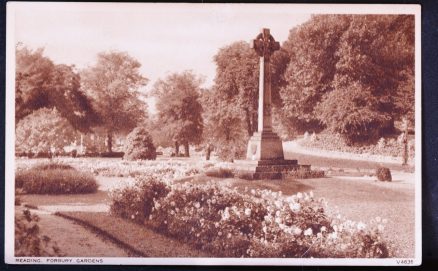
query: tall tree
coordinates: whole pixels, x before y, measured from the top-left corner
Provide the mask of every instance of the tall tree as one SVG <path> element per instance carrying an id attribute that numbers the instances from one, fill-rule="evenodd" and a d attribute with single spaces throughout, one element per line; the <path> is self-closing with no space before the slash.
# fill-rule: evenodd
<path id="1" fill-rule="evenodd" d="M 328 128 L 343 135 L 346 140 L 351 143 L 360 142 L 373 142 L 383 135 L 394 132 L 394 121 L 401 118 L 401 114 L 406 114 L 402 108 L 406 107 L 413 109 L 413 99 L 406 98 L 403 92 L 412 97 L 414 92 L 413 79 L 414 51 L 414 17 L 407 15 L 357 15 L 352 17 L 350 25 L 341 38 L 339 47 L 336 54 L 339 59 L 336 65 L 336 74 L 332 83 L 333 91 L 326 94 L 325 100 L 317 106 L 322 120 Z M 401 105 L 397 105 L 397 98 Z"/>
<path id="2" fill-rule="evenodd" d="M 184 145 L 185 149 L 185 155 L 189 157 L 189 144 L 199 144 L 202 138 L 203 126 L 202 111 L 202 107 L 199 100 L 201 89 L 202 79 L 198 77 L 190 71 L 172 74 L 163 80 L 158 80 L 154 85 L 152 93 L 157 99 L 156 106 L 161 124 L 165 133 L 175 141 L 175 152 L 177 156 L 179 152 L 179 144 Z"/>
<path id="3" fill-rule="evenodd" d="M 43 49 L 39 49 L 33 51 L 21 45 L 17 45 L 16 50 L 16 105 L 15 107 L 17 123 L 32 112 L 41 108 L 57 108 L 58 112 L 71 123 L 74 128 L 83 131 L 88 131 L 90 127 L 94 125 L 98 122 L 98 118 L 89 101 L 85 94 L 80 90 L 80 77 L 75 71 L 73 66 L 69 66 L 61 64 L 56 66 L 49 58 L 43 56 Z"/>
<path id="4" fill-rule="evenodd" d="M 331 91 L 332 87 L 331 83 L 335 75 L 337 62 L 339 57 L 335 54 L 340 42 L 340 38 L 349 26 L 350 16 L 326 15 L 317 15 L 312 17 L 309 21 L 291 30 L 288 40 L 283 45 L 284 50 L 289 54 L 290 62 L 284 76 L 287 82 L 280 92 L 283 103 L 282 117 L 284 122 L 289 122 L 294 130 L 289 132 L 319 131 L 324 128 L 315 111 L 316 105 L 321 101 L 324 94 Z"/>
<path id="5" fill-rule="evenodd" d="M 241 111 L 236 114 L 240 115 L 246 126 L 247 135 L 251 136 L 257 129 L 258 92 L 259 78 L 259 57 L 247 42 L 240 41 L 231 44 L 220 49 L 214 58 L 216 65 L 216 73 L 214 91 L 217 93 L 216 98 L 227 100 L 230 106 L 239 108 Z M 289 56 L 283 49 L 274 53 L 271 60 L 272 88 L 272 98 L 274 106 L 281 106 L 281 99 L 279 95 L 279 90 L 285 83 L 283 75 L 289 62 Z"/>
<path id="6" fill-rule="evenodd" d="M 101 121 L 101 126 L 106 130 L 108 152 L 112 152 L 112 146 L 113 136 L 117 133 L 126 133 L 130 131 L 134 128 L 147 117 L 147 110 L 146 103 L 140 99 L 140 88 L 146 85 L 147 79 L 141 75 L 139 69 L 141 65 L 139 62 L 124 52 L 113 52 L 98 53 L 97 62 L 95 65 L 84 70 L 81 74 L 83 86 L 84 90 L 91 99 L 93 105 L 100 117 Z"/>
<path id="7" fill-rule="evenodd" d="M 239 158 L 245 155 L 246 147 L 248 136 L 245 123 L 242 119 L 239 114 L 242 111 L 237 107 L 230 106 L 228 101 L 220 98 L 219 93 L 215 89 L 203 91 L 202 96 L 202 103 L 204 110 L 203 114 L 204 124 L 203 141 L 206 148 L 207 158 L 210 151 L 214 148 L 221 159 L 231 161 L 236 158 Z"/>

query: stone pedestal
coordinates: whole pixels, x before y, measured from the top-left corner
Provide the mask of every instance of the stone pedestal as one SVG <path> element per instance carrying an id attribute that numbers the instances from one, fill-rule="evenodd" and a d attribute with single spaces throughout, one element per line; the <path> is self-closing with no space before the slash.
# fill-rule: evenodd
<path id="1" fill-rule="evenodd" d="M 247 154 L 246 158 L 249 160 L 268 160 L 272 159 L 277 160 L 283 160 L 284 158 L 282 143 L 281 139 L 279 138 L 277 134 L 271 131 L 262 131 L 261 133 L 257 132 L 251 137 L 248 143 Z"/>

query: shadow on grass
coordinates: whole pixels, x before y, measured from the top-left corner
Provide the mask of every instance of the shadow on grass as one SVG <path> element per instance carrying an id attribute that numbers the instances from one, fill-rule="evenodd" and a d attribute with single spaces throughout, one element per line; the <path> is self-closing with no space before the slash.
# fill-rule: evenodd
<path id="1" fill-rule="evenodd" d="M 109 202 L 108 192 L 103 191 L 99 191 L 92 194 L 76 194 L 54 195 L 30 194 L 20 194 L 21 201 L 31 205 L 37 206 L 42 205 L 52 205 L 75 204 L 85 204 L 89 205 Z"/>

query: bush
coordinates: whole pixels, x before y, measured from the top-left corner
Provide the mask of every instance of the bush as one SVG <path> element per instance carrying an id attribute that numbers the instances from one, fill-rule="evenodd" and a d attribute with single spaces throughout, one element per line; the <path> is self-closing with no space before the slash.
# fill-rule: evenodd
<path id="1" fill-rule="evenodd" d="M 325 172 L 321 170 L 313 170 L 305 168 L 300 168 L 298 169 L 293 171 L 289 171 L 283 174 L 283 178 L 291 177 L 293 178 L 302 179 L 317 178 L 321 178 L 325 177 Z"/>
<path id="2" fill-rule="evenodd" d="M 98 154 L 97 157 L 110 158 L 120 158 L 124 157 L 125 153 L 123 152 L 105 152 Z"/>
<path id="3" fill-rule="evenodd" d="M 214 168 L 207 170 L 205 173 L 205 175 L 210 177 L 225 178 L 230 178 L 234 177 L 234 174 L 232 170 L 228 168 Z"/>
<path id="4" fill-rule="evenodd" d="M 152 138 L 145 128 L 141 127 L 137 127 L 127 136 L 125 146 L 125 152 L 124 159 L 131 160 L 156 160 L 156 149 L 153 143 Z"/>
<path id="5" fill-rule="evenodd" d="M 56 244 L 51 241 L 49 237 L 45 236 L 40 236 L 38 223 L 39 217 L 34 214 L 32 216 L 29 210 L 25 210 L 21 213 L 17 213 L 15 217 L 15 257 L 56 257 L 63 256 L 60 250 Z"/>
<path id="6" fill-rule="evenodd" d="M 151 228 L 158 232 L 175 238 L 199 249 L 210 251 L 218 257 L 358 257 L 362 258 L 373 257 L 388 257 L 392 255 L 381 235 L 382 226 L 369 225 L 367 230 L 363 223 L 356 223 L 348 220 L 332 219 L 325 214 L 323 202 L 314 199 L 312 193 L 300 193 L 288 197 L 282 196 L 281 192 L 274 192 L 267 190 L 253 190 L 243 193 L 227 186 L 210 183 L 204 186 L 187 183 L 173 185 L 170 190 L 159 188 L 157 184 L 149 185 L 147 189 L 141 187 L 128 189 L 129 193 L 119 191 L 118 196 L 114 197 L 112 205 L 124 205 L 125 212 L 112 212 Z M 122 195 L 126 202 L 118 200 Z"/>
<path id="7" fill-rule="evenodd" d="M 381 181 L 386 181 L 391 182 L 392 180 L 392 176 L 389 168 L 385 167 L 380 167 L 376 169 L 376 175 L 378 180 Z"/>
<path id="8" fill-rule="evenodd" d="M 96 180 L 91 174 L 81 172 L 68 165 L 53 163 L 46 164 L 40 164 L 28 169 L 16 172 L 15 183 L 16 189 L 22 189 L 24 193 L 37 194 L 69 194 L 92 193 L 96 193 L 98 186 Z"/>
<path id="9" fill-rule="evenodd" d="M 133 220 L 141 224 L 149 217 L 156 200 L 165 196 L 169 193 L 170 189 L 167 185 L 153 177 L 149 176 L 147 177 L 138 178 L 136 184 L 132 187 L 126 187 L 122 189 L 118 189 L 111 191 L 110 196 L 111 200 L 110 213 L 123 218 Z"/>
<path id="10" fill-rule="evenodd" d="M 49 157 L 54 148 L 57 151 L 62 150 L 64 146 L 76 139 L 77 133 L 71 125 L 56 109 L 42 108 L 27 116 L 17 123 L 16 132 L 15 148 L 16 152 L 23 153 L 29 153 L 36 157 Z"/>

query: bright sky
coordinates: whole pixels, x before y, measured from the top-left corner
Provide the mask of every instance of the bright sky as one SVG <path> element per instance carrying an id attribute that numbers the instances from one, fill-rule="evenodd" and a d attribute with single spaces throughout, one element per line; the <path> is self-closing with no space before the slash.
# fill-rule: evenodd
<path id="1" fill-rule="evenodd" d="M 18 6 L 15 15 L 15 40 L 33 48 L 44 47 L 46 56 L 50 57 L 55 63 L 74 64 L 79 68 L 83 68 L 94 63 L 98 52 L 110 50 L 126 51 L 142 63 L 141 73 L 151 80 L 148 86 L 152 86 L 156 79 L 164 77 L 170 73 L 189 69 L 206 77 L 206 86 L 211 85 L 215 74 L 215 66 L 213 59 L 219 48 L 239 40 L 249 41 L 257 35 L 262 27 L 268 27 L 276 40 L 282 42 L 286 40 L 291 28 L 309 19 L 310 14 L 294 14 L 293 5 L 242 5 L 178 4 L 60 4 L 51 3 L 49 4 L 31 4 Z"/>
<path id="2" fill-rule="evenodd" d="M 15 30 L 13 34 L 8 33 L 8 38 L 14 37 L 15 43 L 20 42 L 33 49 L 41 47 L 45 47 L 45 54 L 56 63 L 73 64 L 79 69 L 93 65 L 99 52 L 112 50 L 125 51 L 142 63 L 141 73 L 150 80 L 145 92 L 151 88 L 156 80 L 174 72 L 192 70 L 197 74 L 205 77 L 205 87 L 211 86 L 215 75 L 215 65 L 212 58 L 220 48 L 238 40 L 250 41 L 265 27 L 270 28 L 274 38 L 282 43 L 287 39 L 291 28 L 308 20 L 311 13 L 390 13 L 403 11 L 408 7 L 401 5 L 396 6 L 386 5 L 330 5 L 258 4 L 186 4 L 98 3 L 25 3 L 14 3 L 8 2 L 8 15 L 14 11 Z M 153 101 L 149 101 L 151 111 L 155 112 Z"/>

